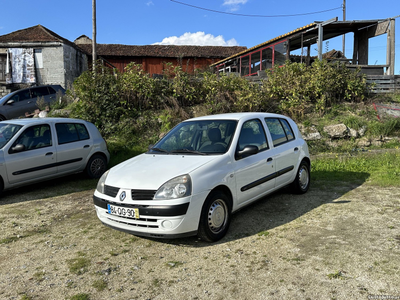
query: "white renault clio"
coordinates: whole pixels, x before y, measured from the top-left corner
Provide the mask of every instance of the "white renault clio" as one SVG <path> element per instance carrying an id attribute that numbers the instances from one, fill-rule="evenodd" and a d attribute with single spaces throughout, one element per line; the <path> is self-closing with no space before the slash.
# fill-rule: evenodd
<path id="1" fill-rule="evenodd" d="M 94 196 L 94 202 L 98 218 L 105 224 L 115 229 L 141 236 L 167 238 L 196 235 L 207 241 L 217 241 L 225 235 L 228 229 L 232 213 L 278 189 L 290 184 L 296 193 L 304 193 L 308 190 L 310 182 L 310 159 L 307 145 L 293 120 L 282 115 L 266 113 L 233 113 L 229 114 L 207 116 L 187 120 L 179 124 L 145 153 L 128 160 L 112 168 L 103 175 L 99 181 Z"/>

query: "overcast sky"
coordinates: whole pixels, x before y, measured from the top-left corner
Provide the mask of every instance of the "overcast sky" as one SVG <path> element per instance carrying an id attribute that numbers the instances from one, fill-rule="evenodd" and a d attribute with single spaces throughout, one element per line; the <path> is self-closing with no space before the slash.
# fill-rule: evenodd
<path id="1" fill-rule="evenodd" d="M 97 0 L 97 42 L 109 44 L 144 45 L 156 44 L 245 46 L 249 48 L 296 29 L 317 21 L 324 21 L 336 17 L 343 20 L 342 0 L 323 1 L 319 0 L 197 0 Z M 82 34 L 92 38 L 92 0 L 70 0 L 66 1 L 42 0 L 31 1 L 25 0 L 0 0 L 1 13 L 0 22 L 0 35 L 40 24 L 72 42 Z M 400 0 L 346 0 L 346 20 L 357 20 L 384 19 L 400 15 Z M 370 64 L 386 64 L 386 35 L 370 40 Z M 397 55 L 395 72 L 400 75 L 400 18 L 397 18 L 396 49 Z M 324 50 L 342 50 L 341 37 L 324 44 Z M 351 34 L 346 39 L 346 57 L 352 57 L 353 41 Z"/>

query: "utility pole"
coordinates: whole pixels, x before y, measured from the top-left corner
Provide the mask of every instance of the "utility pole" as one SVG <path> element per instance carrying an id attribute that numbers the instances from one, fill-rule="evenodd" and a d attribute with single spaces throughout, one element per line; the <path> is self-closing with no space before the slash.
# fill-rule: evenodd
<path id="1" fill-rule="evenodd" d="M 96 50 L 96 0 L 92 0 L 92 23 L 93 27 L 92 40 L 92 62 L 93 72 L 95 72 L 96 68 L 97 53 Z"/>
<path id="2" fill-rule="evenodd" d="M 343 21 L 347 20 L 346 19 L 346 0 L 343 0 Z M 343 34 L 342 39 L 342 50 L 344 57 L 345 55 L 345 34 Z"/>

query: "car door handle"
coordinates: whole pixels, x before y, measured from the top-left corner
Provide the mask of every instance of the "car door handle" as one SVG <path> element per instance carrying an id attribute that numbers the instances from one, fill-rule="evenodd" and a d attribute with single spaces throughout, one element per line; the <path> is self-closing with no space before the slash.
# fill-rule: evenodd
<path id="1" fill-rule="evenodd" d="M 298 146 L 297 148 L 296 146 L 294 149 L 295 152 L 299 150 Z"/>
<path id="2" fill-rule="evenodd" d="M 91 145 L 86 145 L 82 148 L 89 148 L 90 146 Z"/>
<path id="3" fill-rule="evenodd" d="M 274 158 L 269 158 L 268 157 L 267 162 L 271 162 L 273 159 Z"/>
<path id="4" fill-rule="evenodd" d="M 47 156 L 53 155 L 53 152 L 49 152 L 44 155 Z"/>

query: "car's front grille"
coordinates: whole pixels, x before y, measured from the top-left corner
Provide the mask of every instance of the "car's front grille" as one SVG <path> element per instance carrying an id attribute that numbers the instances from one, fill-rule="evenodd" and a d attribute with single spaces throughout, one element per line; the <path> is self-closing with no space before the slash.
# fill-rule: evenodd
<path id="1" fill-rule="evenodd" d="M 116 197 L 119 191 L 119 188 L 106 185 L 104 187 L 104 194 L 106 194 L 108 196 L 112 197 Z"/>
<path id="2" fill-rule="evenodd" d="M 133 200 L 153 200 L 154 196 L 156 192 L 156 190 L 131 190 L 132 201 Z"/>

